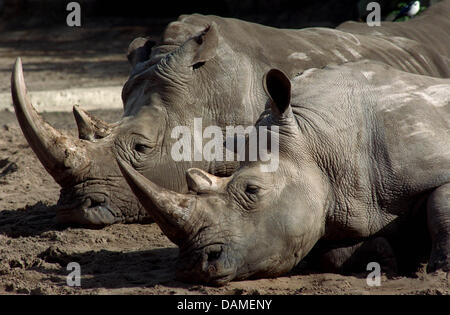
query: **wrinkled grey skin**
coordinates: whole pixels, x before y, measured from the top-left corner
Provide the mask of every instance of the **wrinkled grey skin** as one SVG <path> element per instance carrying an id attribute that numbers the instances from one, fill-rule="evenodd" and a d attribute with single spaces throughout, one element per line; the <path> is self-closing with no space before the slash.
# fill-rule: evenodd
<path id="1" fill-rule="evenodd" d="M 406 73 L 373 61 L 360 61 L 339 66 L 328 66 L 323 69 L 310 69 L 292 80 L 292 93 L 289 79 L 280 70 L 270 70 L 263 80 L 269 97 L 268 108 L 259 119 L 257 126 L 279 127 L 279 168 L 274 172 L 261 172 L 261 162 L 245 161 L 231 177 L 217 177 L 198 169 L 191 169 L 186 173 L 191 192 L 187 194 L 175 193 L 152 183 L 123 161 L 119 161 L 125 176 L 134 192 L 168 237 L 181 248 L 177 273 L 180 279 L 221 285 L 233 279 L 277 276 L 288 271 L 298 264 L 319 240 L 332 244 L 373 242 L 383 250 L 383 238 L 397 238 L 402 228 L 412 223 L 413 218 L 426 214 L 427 226 L 432 243 L 431 257 L 428 266 L 429 271 L 450 268 L 450 80 L 434 78 Z M 337 268 L 344 265 L 358 247 L 346 246 L 338 254 L 336 249 L 326 255 Z"/>
<path id="2" fill-rule="evenodd" d="M 220 176 L 230 175 L 236 167 L 236 163 L 218 163 L 205 161 L 180 163 L 172 160 L 170 150 L 176 139 L 171 138 L 171 130 L 178 125 L 191 128 L 195 117 L 202 117 L 204 129 L 209 125 L 226 126 L 253 125 L 263 109 L 265 95 L 260 84 L 260 79 L 267 70 L 273 67 L 281 69 L 290 76 L 309 68 L 367 58 L 381 61 L 408 72 L 448 78 L 450 47 L 441 44 L 450 42 L 450 34 L 441 31 L 450 27 L 450 23 L 441 13 L 450 11 L 449 1 L 432 8 L 424 15 L 405 23 L 387 23 L 379 31 L 388 35 L 375 34 L 363 24 L 349 24 L 354 34 L 326 28 L 313 28 L 298 30 L 281 30 L 234 19 L 196 15 L 183 16 L 168 26 L 160 43 L 156 46 L 142 38 L 136 39 L 130 46 L 128 56 L 133 68 L 129 79 L 123 89 L 124 117 L 115 124 L 107 124 L 74 107 L 74 113 L 79 129 L 80 139 L 70 139 L 43 122 L 27 99 L 20 60 L 16 64 L 12 80 L 12 92 L 18 120 L 30 145 L 44 166 L 61 186 L 58 215 L 58 220 L 63 223 L 74 223 L 89 226 L 102 226 L 119 222 L 145 222 L 149 217 L 136 200 L 123 179 L 115 161 L 118 156 L 129 162 L 148 178 L 161 186 L 180 192 L 188 191 L 184 174 L 188 168 L 196 167 Z"/>

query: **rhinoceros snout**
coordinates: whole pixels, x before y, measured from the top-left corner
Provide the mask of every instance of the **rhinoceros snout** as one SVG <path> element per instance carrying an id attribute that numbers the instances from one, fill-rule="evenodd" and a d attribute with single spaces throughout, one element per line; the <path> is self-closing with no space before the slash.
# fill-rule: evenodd
<path id="1" fill-rule="evenodd" d="M 223 285 L 234 279 L 236 275 L 236 266 L 234 262 L 227 254 L 226 245 L 222 244 L 212 244 L 205 247 L 198 251 L 187 253 L 182 253 L 178 262 L 176 275 L 178 280 L 194 283 L 207 283 L 213 285 Z"/>

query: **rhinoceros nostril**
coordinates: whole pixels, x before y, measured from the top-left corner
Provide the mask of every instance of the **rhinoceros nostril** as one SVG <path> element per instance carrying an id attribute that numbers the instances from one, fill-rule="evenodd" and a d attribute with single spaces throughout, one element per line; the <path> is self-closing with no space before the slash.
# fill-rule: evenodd
<path id="1" fill-rule="evenodd" d="M 82 206 L 82 208 L 86 209 L 91 208 L 93 208 L 101 206 L 105 206 L 107 205 L 106 198 L 99 197 L 101 198 L 93 197 L 88 197 L 83 201 Z"/>
<path id="2" fill-rule="evenodd" d="M 95 200 L 91 200 L 91 203 L 90 208 L 92 208 L 103 205 L 101 202 Z"/>
<path id="3" fill-rule="evenodd" d="M 211 262 L 216 260 L 219 259 L 222 253 L 222 249 L 218 250 L 214 250 L 209 252 L 208 255 L 208 262 Z"/>

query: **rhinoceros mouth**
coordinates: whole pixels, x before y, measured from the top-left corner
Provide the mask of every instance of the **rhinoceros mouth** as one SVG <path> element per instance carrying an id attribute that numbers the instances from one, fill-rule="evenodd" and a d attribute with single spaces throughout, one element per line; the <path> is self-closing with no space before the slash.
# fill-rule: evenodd
<path id="1" fill-rule="evenodd" d="M 101 202 L 95 200 L 89 197 L 82 200 L 78 200 L 71 203 L 63 204 L 58 204 L 56 208 L 57 213 L 56 218 L 57 223 L 67 225 L 79 224 L 79 225 L 95 227 L 101 227 L 119 222 L 120 222 L 120 219 L 114 212 L 108 204 L 106 200 Z"/>
<path id="2" fill-rule="evenodd" d="M 236 276 L 236 265 L 233 260 L 228 255 L 228 247 L 223 243 L 214 243 L 186 252 L 180 252 L 176 274 L 177 279 L 187 282 L 196 283 L 207 283 L 211 285 L 223 285 L 234 279 Z"/>

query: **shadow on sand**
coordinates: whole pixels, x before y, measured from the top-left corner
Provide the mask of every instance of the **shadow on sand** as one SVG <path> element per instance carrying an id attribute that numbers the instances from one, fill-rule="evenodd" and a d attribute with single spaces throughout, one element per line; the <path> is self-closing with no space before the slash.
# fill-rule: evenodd
<path id="1" fill-rule="evenodd" d="M 5 210 L 0 211 L 0 234 L 13 238 L 22 237 L 37 236 L 47 231 L 64 229 L 64 227 L 56 223 L 55 220 L 56 215 L 55 206 L 51 206 L 41 202 L 39 202 L 34 205 L 25 207 L 21 209 Z"/>
<path id="2" fill-rule="evenodd" d="M 105 289 L 140 287 L 153 287 L 159 284 L 163 284 L 170 287 L 177 287 L 190 288 L 190 284 L 183 283 L 175 280 L 175 266 L 178 253 L 178 248 L 173 247 L 152 249 L 143 251 L 127 252 L 113 251 L 105 250 L 68 254 L 54 247 L 50 247 L 38 256 L 47 262 L 60 265 L 61 269 L 48 269 L 41 266 L 32 269 L 47 275 L 48 279 L 57 285 L 66 286 L 66 277 L 71 272 L 66 270 L 66 266 L 71 262 L 76 262 L 80 264 L 81 274 L 81 287 L 85 289 L 107 288 Z"/>

